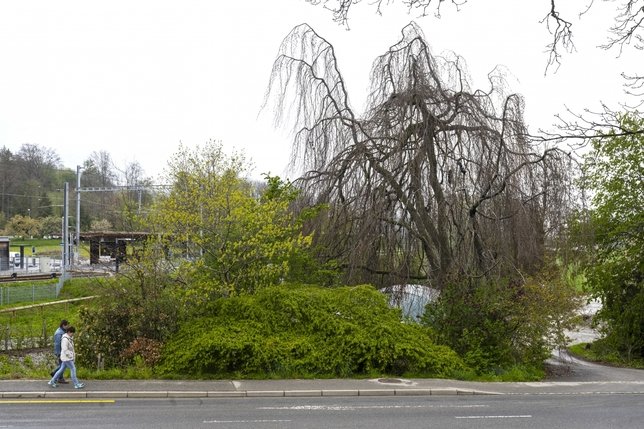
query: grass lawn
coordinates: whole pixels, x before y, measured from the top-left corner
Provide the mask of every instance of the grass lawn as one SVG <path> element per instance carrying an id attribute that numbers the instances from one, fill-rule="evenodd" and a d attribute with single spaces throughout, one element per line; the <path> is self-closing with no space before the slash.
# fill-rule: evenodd
<path id="1" fill-rule="evenodd" d="M 20 240 L 12 240 L 10 243 L 10 253 L 20 252 L 20 246 L 24 244 L 24 253 L 26 257 L 35 256 L 48 256 L 56 258 L 56 257 L 61 258 L 62 246 L 62 239 L 24 239 Z M 89 245 L 81 241 L 80 252 L 80 257 L 89 258 Z M 31 250 L 35 248 L 35 254 Z"/>
<path id="2" fill-rule="evenodd" d="M 33 306 L 19 311 L 0 312 L 0 324 L 3 328 L 0 332 L 0 342 L 11 341 L 20 351 L 9 353 L 0 350 L 0 379 L 33 378 L 47 379 L 54 363 L 51 351 L 53 334 L 62 319 L 67 319 L 74 325 L 79 326 L 79 312 L 81 307 L 90 307 L 94 304 L 93 299 L 70 303 L 60 303 L 44 306 Z M 110 286 L 110 280 L 99 278 L 86 278 L 84 279 L 72 279 L 65 283 L 60 295 L 55 301 L 84 297 L 100 294 L 102 289 Z M 0 306 L 0 311 L 23 306 L 19 304 Z M 85 377 L 84 372 L 79 372 L 79 376 Z"/>
<path id="3" fill-rule="evenodd" d="M 573 355 L 582 359 L 593 362 L 614 366 L 633 368 L 644 369 L 644 360 L 640 359 L 634 359 L 629 361 L 625 359 L 617 353 L 606 348 L 599 340 L 593 343 L 581 343 L 573 345 L 569 347 L 569 352 Z"/>

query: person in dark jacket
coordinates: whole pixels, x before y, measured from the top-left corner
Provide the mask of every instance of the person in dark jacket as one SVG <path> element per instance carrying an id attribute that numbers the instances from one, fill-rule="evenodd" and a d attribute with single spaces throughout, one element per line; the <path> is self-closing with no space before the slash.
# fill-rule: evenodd
<path id="1" fill-rule="evenodd" d="M 54 353 L 56 360 L 57 366 L 55 370 L 49 374 L 53 377 L 60 368 L 62 363 L 61 358 L 61 346 L 62 336 L 65 334 L 69 324 L 67 320 L 63 319 L 60 324 L 58 328 L 55 332 L 53 338 L 54 349 Z M 62 372 L 56 383 L 65 384 L 69 383 L 64 378 L 63 374 Z"/>

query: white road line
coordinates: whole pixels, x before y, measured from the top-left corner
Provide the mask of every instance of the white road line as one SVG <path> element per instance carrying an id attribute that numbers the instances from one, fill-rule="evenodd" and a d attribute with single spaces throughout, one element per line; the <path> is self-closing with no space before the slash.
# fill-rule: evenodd
<path id="1" fill-rule="evenodd" d="M 500 419 L 521 418 L 532 418 L 532 415 L 498 415 L 494 416 L 457 416 L 454 418 L 459 419 Z"/>
<path id="2" fill-rule="evenodd" d="M 258 407 L 257 410 L 292 410 L 296 411 L 300 410 L 307 411 L 345 411 L 371 409 L 407 409 L 430 408 L 488 408 L 490 405 L 483 405 L 474 404 L 470 405 L 383 405 L 361 406 L 326 405 L 309 405 L 287 406 L 263 407 Z"/>
<path id="3" fill-rule="evenodd" d="M 215 420 L 203 421 L 203 423 L 208 424 L 231 423 L 265 423 L 286 422 L 290 422 L 293 420 L 285 420 L 277 419 L 273 420 L 267 419 L 264 419 L 260 420 Z"/>

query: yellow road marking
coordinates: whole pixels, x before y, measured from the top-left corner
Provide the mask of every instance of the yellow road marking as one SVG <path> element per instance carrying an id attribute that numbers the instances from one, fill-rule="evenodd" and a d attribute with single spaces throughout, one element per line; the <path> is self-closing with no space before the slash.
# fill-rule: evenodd
<path id="1" fill-rule="evenodd" d="M 65 403 L 114 403 L 117 401 L 108 399 L 104 400 L 80 399 L 51 399 L 47 400 L 0 400 L 0 404 L 42 404 Z"/>

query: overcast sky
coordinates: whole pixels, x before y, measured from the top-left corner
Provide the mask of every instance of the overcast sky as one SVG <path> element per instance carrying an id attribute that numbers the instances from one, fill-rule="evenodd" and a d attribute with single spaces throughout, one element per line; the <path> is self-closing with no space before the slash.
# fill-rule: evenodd
<path id="1" fill-rule="evenodd" d="M 466 60 L 475 88 L 487 88 L 486 74 L 499 64 L 507 70 L 511 91 L 523 94 L 526 100 L 526 119 L 531 130 L 550 127 L 556 114 L 568 106 L 576 110 L 596 108 L 601 100 L 613 105 L 624 100 L 619 72 L 635 72 L 636 63 L 641 70 L 641 50 L 617 59 L 617 52 L 603 52 L 595 47 L 604 42 L 615 4 L 600 2 L 579 20 L 577 15 L 589 0 L 561 0 L 562 13 L 572 20 L 577 52 L 564 55 L 560 69 L 544 76 L 547 57 L 544 46 L 551 41 L 546 27 L 538 22 L 547 13 L 550 1 L 487 0 L 469 2 L 457 13 L 446 1 L 441 19 L 408 14 L 399 0 L 378 15 L 366 0 L 355 8 L 350 31 L 332 21 L 330 12 L 301 0 L 193 0 L 79 1 L 24 0 L 0 2 L 0 144 L 15 152 L 26 142 L 54 149 L 60 156 L 64 166 L 74 168 L 96 151 L 107 150 L 119 167 L 138 160 L 148 176 L 157 177 L 180 142 L 189 147 L 211 140 L 221 140 L 226 150 L 244 150 L 255 164 L 254 177 L 266 172 L 285 176 L 290 147 L 288 130 L 274 130 L 270 110 L 258 116 L 274 59 L 281 41 L 295 25 L 306 22 L 335 46 L 354 108 L 360 111 L 366 95 L 368 74 L 373 60 L 399 39 L 401 28 L 414 19 L 421 27 L 435 54 L 451 50 Z"/>

